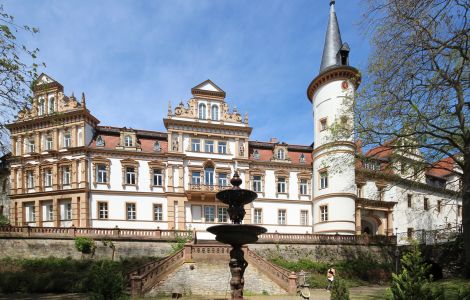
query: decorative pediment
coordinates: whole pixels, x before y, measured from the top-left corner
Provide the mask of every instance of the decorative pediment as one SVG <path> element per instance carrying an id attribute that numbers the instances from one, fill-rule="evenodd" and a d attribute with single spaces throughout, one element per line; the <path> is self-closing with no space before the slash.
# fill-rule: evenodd
<path id="1" fill-rule="evenodd" d="M 263 175 L 265 174 L 265 170 L 260 168 L 252 168 L 254 169 L 250 169 L 249 172 L 252 175 Z"/>
<path id="2" fill-rule="evenodd" d="M 287 176 L 287 178 L 290 174 L 289 172 L 283 169 L 278 169 L 280 170 L 277 170 L 274 172 L 276 176 Z"/>
<path id="3" fill-rule="evenodd" d="M 300 178 L 305 179 L 310 179 L 312 178 L 312 174 L 308 172 L 301 172 L 297 174 L 297 176 L 300 180 Z"/>
<path id="4" fill-rule="evenodd" d="M 58 82 L 48 75 L 44 73 L 41 73 L 35 82 L 33 86 L 33 91 L 36 92 L 47 90 L 56 90 L 63 91 L 63 86 Z"/>
<path id="5" fill-rule="evenodd" d="M 210 80 L 209 79 L 205 81 L 192 88 L 191 91 L 194 96 L 200 95 L 218 98 L 225 98 L 225 93 L 223 90 Z"/>
<path id="6" fill-rule="evenodd" d="M 121 160 L 121 165 L 132 166 L 138 166 L 138 162 L 136 160 L 128 158 Z"/>
<path id="7" fill-rule="evenodd" d="M 110 160 L 107 158 L 100 156 L 95 156 L 97 157 L 93 157 L 92 160 L 93 163 L 110 163 Z"/>
<path id="8" fill-rule="evenodd" d="M 59 165 L 68 165 L 72 163 L 72 162 L 71 160 L 66 158 L 63 158 L 59 160 Z"/>
<path id="9" fill-rule="evenodd" d="M 291 160 L 289 156 L 288 155 L 288 151 L 287 144 L 283 143 L 279 144 L 276 144 L 274 148 L 273 155 L 271 159 L 271 161 L 280 162 L 290 162 Z"/>
<path id="10" fill-rule="evenodd" d="M 148 162 L 149 167 L 152 168 L 161 168 L 165 167 L 165 164 L 161 161 L 156 160 Z"/>

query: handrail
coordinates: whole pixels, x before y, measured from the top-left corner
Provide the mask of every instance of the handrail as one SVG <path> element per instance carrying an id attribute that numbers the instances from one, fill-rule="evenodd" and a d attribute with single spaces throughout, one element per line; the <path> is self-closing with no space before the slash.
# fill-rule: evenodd
<path id="1" fill-rule="evenodd" d="M 268 261 L 248 248 L 247 249 L 247 260 L 255 266 L 272 280 L 274 281 L 287 291 L 289 290 L 289 280 L 291 273 L 291 271 L 276 265 Z"/>
<path id="2" fill-rule="evenodd" d="M 70 227 L 42 227 L 20 226 L 0 226 L 0 237 L 16 237 L 47 238 L 59 238 L 72 239 L 79 236 L 100 239 L 106 238 L 120 240 L 118 239 L 153 240 L 175 240 L 179 237 L 188 238 L 186 239 L 194 240 L 194 232 L 190 231 L 176 230 L 148 229 L 109 228 Z"/>
<path id="3" fill-rule="evenodd" d="M 131 283 L 131 295 L 141 295 L 147 292 L 152 288 L 160 281 L 169 273 L 174 270 L 181 265 L 184 261 L 184 249 L 182 249 L 177 252 L 159 261 L 157 261 L 152 264 L 148 264 L 143 266 L 139 270 L 135 271 L 129 275 Z"/>

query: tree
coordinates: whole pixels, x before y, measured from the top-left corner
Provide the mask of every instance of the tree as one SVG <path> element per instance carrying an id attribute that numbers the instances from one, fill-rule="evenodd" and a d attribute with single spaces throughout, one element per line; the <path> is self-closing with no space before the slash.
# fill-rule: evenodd
<path id="1" fill-rule="evenodd" d="M 18 111 L 31 104 L 31 87 L 34 81 L 37 77 L 37 68 L 40 66 L 35 62 L 39 49 L 30 50 L 24 45 L 18 42 L 16 35 L 21 31 L 30 34 L 34 34 L 38 33 L 38 29 L 33 27 L 19 25 L 14 22 L 14 17 L 5 12 L 3 6 L 0 4 L 0 153 L 6 153 L 10 150 L 9 143 L 9 133 L 5 126 L 8 123 L 17 115 Z"/>
<path id="2" fill-rule="evenodd" d="M 376 145 L 385 145 L 399 154 L 396 159 L 411 161 L 409 157 L 418 153 L 422 160 L 414 160 L 414 166 L 401 164 L 414 169 L 413 173 L 422 172 L 442 159 L 451 159 L 450 163 L 442 163 L 437 166 L 455 174 L 461 183 L 461 193 L 463 208 L 463 227 L 467 269 L 470 270 L 470 132 L 469 121 L 470 115 L 469 14 L 470 3 L 465 0 L 366 0 L 367 6 L 363 24 L 368 28 L 372 38 L 372 51 L 363 89 L 354 106 L 356 131 L 364 146 Z"/>
<path id="3" fill-rule="evenodd" d="M 433 293 L 430 286 L 431 279 L 429 274 L 431 266 L 425 263 L 418 245 L 416 241 L 413 241 L 409 252 L 408 252 L 402 257 L 401 262 L 402 268 L 401 273 L 397 274 L 393 273 L 391 286 L 388 290 L 388 298 L 392 300 L 405 300 L 412 299 L 431 300 L 441 299 L 440 291 L 434 294 Z"/>

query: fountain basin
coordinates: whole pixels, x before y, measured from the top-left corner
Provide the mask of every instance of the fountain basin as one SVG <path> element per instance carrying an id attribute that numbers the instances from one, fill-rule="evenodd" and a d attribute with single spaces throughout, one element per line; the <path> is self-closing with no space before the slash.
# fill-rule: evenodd
<path id="1" fill-rule="evenodd" d="M 260 226 L 247 224 L 220 224 L 222 225 L 217 225 L 207 228 L 207 231 L 215 235 L 216 236 L 216 240 L 222 243 L 233 245 L 242 245 L 246 244 L 255 243 L 258 239 L 258 235 L 266 232 L 268 230 L 265 228 Z"/>

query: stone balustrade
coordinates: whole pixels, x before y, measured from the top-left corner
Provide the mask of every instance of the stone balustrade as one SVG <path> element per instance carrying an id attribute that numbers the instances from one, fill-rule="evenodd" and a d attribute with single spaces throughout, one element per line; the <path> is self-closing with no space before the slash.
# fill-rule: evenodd
<path id="1" fill-rule="evenodd" d="M 174 241 L 177 237 L 181 237 L 193 240 L 195 234 L 191 231 L 165 230 L 157 229 L 153 230 L 149 229 L 132 229 L 110 228 L 98 228 L 60 227 L 40 227 L 18 226 L 5 226 L 0 228 L 0 237 L 30 238 L 59 239 L 72 239 L 76 237 L 87 237 L 95 239 L 129 240 L 147 240 Z"/>
<path id="2" fill-rule="evenodd" d="M 358 235 L 343 235 L 335 234 L 331 235 L 325 234 L 295 234 L 273 233 L 266 233 L 259 236 L 258 243 L 268 243 L 291 244 L 353 244 L 364 245 L 387 244 L 396 244 L 396 236 L 380 236 Z"/>

